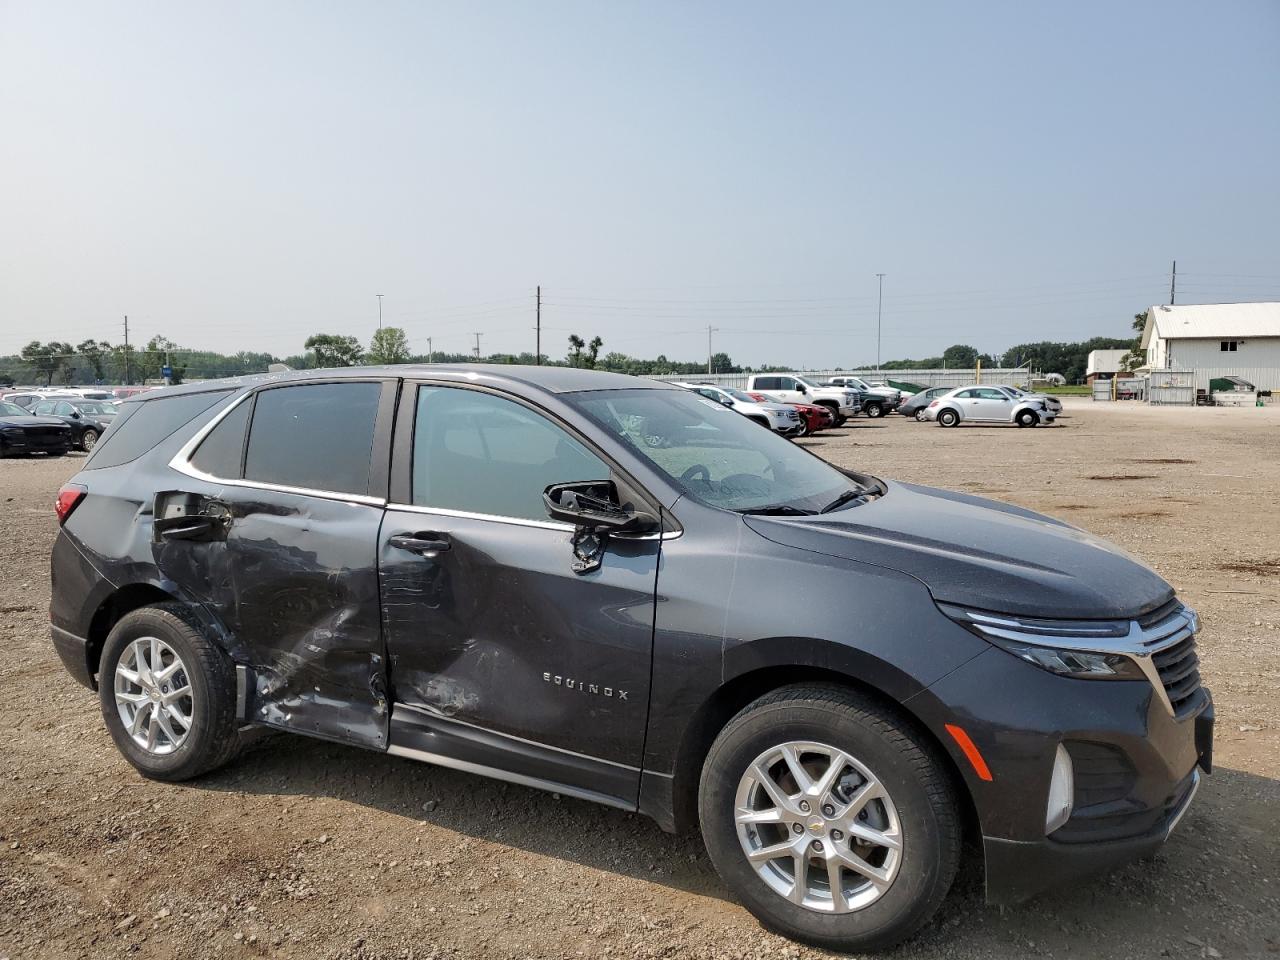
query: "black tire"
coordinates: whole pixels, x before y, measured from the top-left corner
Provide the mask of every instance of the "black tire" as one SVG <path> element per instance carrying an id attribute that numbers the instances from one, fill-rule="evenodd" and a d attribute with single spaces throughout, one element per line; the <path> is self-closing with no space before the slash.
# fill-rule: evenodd
<path id="1" fill-rule="evenodd" d="M 864 409 L 867 416 L 873 419 L 882 417 L 885 413 L 884 408 L 879 402 L 873 402 L 866 405 Z"/>
<path id="2" fill-rule="evenodd" d="M 1016 416 L 1016 422 L 1019 427 L 1033 427 L 1039 423 L 1039 418 L 1035 412 L 1030 410 L 1023 410 Z"/>
<path id="3" fill-rule="evenodd" d="M 807 944 L 842 952 L 885 949 L 907 938 L 931 918 L 948 893 L 958 868 L 962 833 L 954 789 L 933 749 L 907 725 L 872 701 L 847 688 L 822 683 L 784 687 L 758 699 L 735 716 L 719 734 L 704 763 L 699 790 L 699 815 L 706 848 L 721 877 L 766 928 Z M 878 899 L 859 909 L 843 913 L 824 912 L 795 904 L 770 887 L 749 863 L 738 835 L 734 817 L 739 782 L 750 764 L 765 751 L 792 740 L 828 744 L 858 759 L 873 771 L 888 792 L 898 812 L 903 854 L 895 878 Z"/>
<path id="4" fill-rule="evenodd" d="M 833 423 L 834 426 L 839 427 L 843 426 L 847 422 L 849 418 L 840 414 L 836 414 Z"/>
<path id="5" fill-rule="evenodd" d="M 99 437 L 99 433 L 95 429 L 89 428 L 82 433 L 79 445 L 82 450 L 86 452 L 91 452 Z"/>
<path id="6" fill-rule="evenodd" d="M 804 415 L 800 415 L 798 430 L 793 434 L 793 438 L 807 437 L 810 433 L 807 419 Z"/>
<path id="7" fill-rule="evenodd" d="M 939 412 L 937 416 L 937 421 L 940 426 L 945 427 L 954 427 L 958 425 L 959 421 L 959 415 L 954 409 L 946 409 Z"/>
<path id="8" fill-rule="evenodd" d="M 927 420 L 925 408 L 920 408 L 915 412 L 914 417 L 917 422 L 923 422 Z"/>
<path id="9" fill-rule="evenodd" d="M 236 677 L 233 663 L 223 650 L 204 636 L 196 620 L 182 605 L 174 603 L 143 607 L 124 616 L 111 631 L 105 643 L 99 669 L 100 703 L 105 724 L 121 754 L 145 777 L 165 781 L 181 781 L 191 779 L 225 764 L 234 756 L 239 744 L 236 704 Z M 115 674 L 118 663 L 131 643 L 142 637 L 157 637 L 170 647 L 182 661 L 191 691 L 191 726 L 181 744 L 172 753 L 157 755 L 134 741 L 125 728 L 115 698 Z"/>

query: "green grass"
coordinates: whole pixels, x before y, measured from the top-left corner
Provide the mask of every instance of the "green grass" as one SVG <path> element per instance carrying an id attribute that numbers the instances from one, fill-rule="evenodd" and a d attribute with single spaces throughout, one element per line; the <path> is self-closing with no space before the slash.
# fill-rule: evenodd
<path id="1" fill-rule="evenodd" d="M 1091 395 L 1091 385 L 1073 385 L 1053 386 L 1044 388 L 1041 392 L 1051 395 L 1064 396 L 1087 396 Z"/>

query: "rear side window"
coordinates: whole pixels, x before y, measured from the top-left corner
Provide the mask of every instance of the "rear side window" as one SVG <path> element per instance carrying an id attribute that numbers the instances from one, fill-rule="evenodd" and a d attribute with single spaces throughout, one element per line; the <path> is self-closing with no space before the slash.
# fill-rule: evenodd
<path id="1" fill-rule="evenodd" d="M 774 377 L 757 377 L 754 382 L 756 390 L 775 390 L 780 388 L 780 378 Z"/>
<path id="2" fill-rule="evenodd" d="M 190 461 L 195 468 L 212 476 L 223 479 L 238 479 L 242 477 L 244 442 L 249 414 L 253 404 L 251 399 L 242 402 L 223 418 L 199 445 Z"/>
<path id="3" fill-rule="evenodd" d="M 331 492 L 364 495 L 368 493 L 371 454 L 381 385 L 370 381 L 289 386 L 263 390 L 257 394 L 245 458 L 244 480 Z"/>
<path id="4" fill-rule="evenodd" d="M 227 397 L 233 391 L 223 390 L 165 397 L 123 404 L 121 411 L 96 445 L 91 455 L 84 465 L 84 469 L 106 468 L 130 462 L 147 452 L 185 425 Z"/>

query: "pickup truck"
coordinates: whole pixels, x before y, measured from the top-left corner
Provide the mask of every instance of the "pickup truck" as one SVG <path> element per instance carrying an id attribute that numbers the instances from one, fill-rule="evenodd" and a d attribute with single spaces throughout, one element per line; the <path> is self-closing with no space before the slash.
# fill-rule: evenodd
<path id="1" fill-rule="evenodd" d="M 886 385 L 880 386 L 870 384 L 856 376 L 839 376 L 828 379 L 826 386 L 838 388 L 859 390 L 863 395 L 863 408 L 869 418 L 877 418 L 893 411 L 904 398 L 900 390 Z"/>
<path id="2" fill-rule="evenodd" d="M 818 384 L 797 374 L 759 374 L 749 377 L 746 393 L 761 392 L 785 403 L 809 403 L 831 409 L 837 426 L 842 425 L 850 417 L 856 416 L 862 407 L 861 397 L 857 389 Z"/>

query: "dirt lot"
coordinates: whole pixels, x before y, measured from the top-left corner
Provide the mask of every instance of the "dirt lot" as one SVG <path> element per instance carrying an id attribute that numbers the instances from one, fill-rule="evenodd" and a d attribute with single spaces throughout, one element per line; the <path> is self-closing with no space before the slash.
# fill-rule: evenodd
<path id="1" fill-rule="evenodd" d="M 47 639 L 48 553 L 54 534 L 53 493 L 79 466 L 77 458 L 0 462 L 0 958 L 141 957 L 767 957 L 821 955 L 764 933 L 718 883 L 697 838 L 672 838 L 641 817 L 437 768 L 298 738 L 267 737 L 227 769 L 195 783 L 175 787 L 144 781 L 118 756 L 102 726 L 95 697 L 65 675 Z M 1205 957 L 1280 956 L 1280 410 L 1176 410 L 1072 401 L 1059 427 L 1026 430 L 865 421 L 806 442 L 832 461 L 889 476 L 1005 499 L 1061 517 L 1114 540 L 1153 565 L 1203 614 L 1202 670 L 1218 701 L 1217 769 L 1167 848 L 1154 860 L 1006 911 L 982 905 L 978 872 L 967 870 L 937 919 L 895 957 Z"/>

